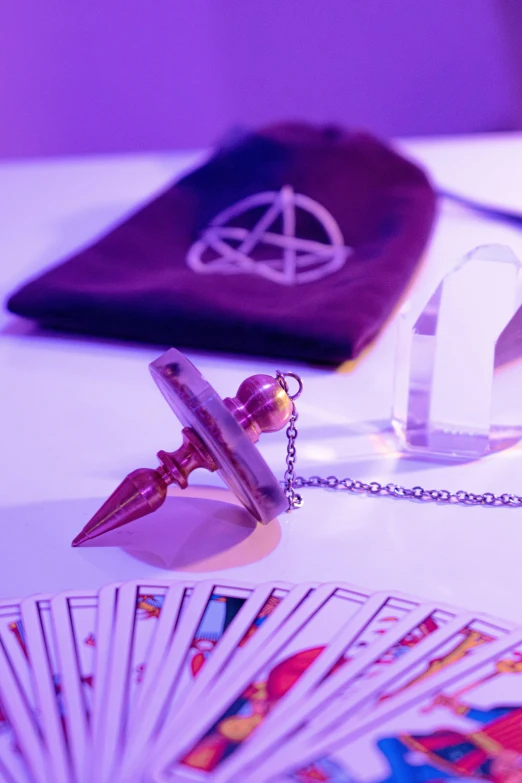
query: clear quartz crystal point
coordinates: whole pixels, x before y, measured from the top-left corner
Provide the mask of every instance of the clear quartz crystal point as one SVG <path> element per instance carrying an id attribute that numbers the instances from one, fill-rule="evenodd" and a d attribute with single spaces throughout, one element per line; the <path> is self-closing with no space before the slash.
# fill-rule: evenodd
<path id="1" fill-rule="evenodd" d="M 414 313 L 410 304 L 405 305 L 399 315 L 399 330 L 394 380 L 393 425 L 405 449 L 416 452 L 465 459 L 476 458 L 512 445 L 522 438 L 522 311 L 517 314 L 522 301 L 522 264 L 509 247 L 493 244 L 478 247 L 469 253 L 443 279 L 420 314 Z"/>

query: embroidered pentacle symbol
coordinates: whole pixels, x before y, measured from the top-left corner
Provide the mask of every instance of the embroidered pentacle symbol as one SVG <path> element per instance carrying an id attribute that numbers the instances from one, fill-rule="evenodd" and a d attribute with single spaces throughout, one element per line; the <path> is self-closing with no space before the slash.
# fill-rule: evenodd
<path id="1" fill-rule="evenodd" d="M 317 281 L 341 269 L 352 251 L 345 243 L 341 230 L 330 212 L 318 202 L 286 185 L 279 191 L 260 192 L 241 200 L 219 213 L 203 231 L 201 236 L 190 248 L 187 255 L 187 264 L 194 271 L 201 274 L 254 274 L 287 286 Z M 305 230 L 298 231 L 300 213 Z"/>

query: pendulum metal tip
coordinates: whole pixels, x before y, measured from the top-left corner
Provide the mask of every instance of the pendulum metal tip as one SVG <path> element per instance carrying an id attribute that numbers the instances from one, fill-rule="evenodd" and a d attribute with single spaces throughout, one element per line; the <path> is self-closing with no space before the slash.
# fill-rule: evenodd
<path id="1" fill-rule="evenodd" d="M 72 547 L 76 547 L 80 546 L 84 543 L 89 540 L 89 536 L 83 531 L 82 531 L 75 537 L 71 544 Z"/>
<path id="2" fill-rule="evenodd" d="M 72 542 L 72 546 L 76 547 L 105 533 L 125 525 L 154 511 L 161 506 L 165 499 L 167 491 L 167 484 L 158 471 L 149 469 L 139 469 L 128 475 L 115 491 L 102 506 Z"/>

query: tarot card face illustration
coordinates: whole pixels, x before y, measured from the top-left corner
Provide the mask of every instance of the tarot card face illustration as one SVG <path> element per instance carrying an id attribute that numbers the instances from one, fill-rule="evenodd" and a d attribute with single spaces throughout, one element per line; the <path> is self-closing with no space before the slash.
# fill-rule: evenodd
<path id="1" fill-rule="evenodd" d="M 141 628 L 143 637 L 140 645 L 136 647 L 134 664 L 130 666 L 134 673 L 129 696 L 130 700 L 127 711 L 128 715 L 128 731 L 131 731 L 133 715 L 139 716 L 140 723 L 143 713 L 158 687 L 158 673 L 164 667 L 172 646 L 173 640 L 177 637 L 181 624 L 185 622 L 185 618 L 193 597 L 195 583 L 182 581 L 171 584 L 163 599 L 160 612 L 156 615 L 142 616 Z M 146 662 L 143 657 L 144 651 L 144 642 L 147 647 Z M 155 618 L 155 623 L 148 622 Z"/>
<path id="2" fill-rule="evenodd" d="M 27 646 L 25 629 L 23 625 L 20 607 L 19 603 L 1 602 L 0 607 L 0 638 L 24 697 L 36 717 L 37 707 L 34 697 L 32 682 L 32 677 Z"/>
<path id="3" fill-rule="evenodd" d="M 384 701 L 399 695 L 409 688 L 454 665 L 478 651 L 485 645 L 502 638 L 514 629 L 513 624 L 479 618 L 471 618 L 459 629 L 446 634 L 446 638 L 442 637 L 439 645 L 423 658 L 392 678 L 388 682 L 376 696 L 376 705 Z"/>
<path id="4" fill-rule="evenodd" d="M 190 604 L 176 624 L 175 634 L 170 628 L 170 623 L 163 623 L 158 642 L 165 643 L 164 660 L 161 676 L 157 676 L 154 687 L 150 689 L 146 704 L 135 715 L 136 719 L 129 729 L 130 754 L 126 760 L 127 764 L 118 773 L 122 775 L 133 774 L 139 759 L 147 745 L 172 714 L 176 715 L 186 693 L 212 656 L 216 646 L 254 591 L 254 586 L 208 582 L 203 582 L 195 588 L 191 596 Z M 122 755 L 122 747 L 116 754 L 116 767 Z"/>
<path id="5" fill-rule="evenodd" d="M 444 780 L 488 780 L 514 783 L 522 778 L 522 646 L 519 631 L 514 642 L 490 645 L 489 649 L 496 647 L 497 651 L 490 661 L 481 664 L 482 653 L 470 658 L 467 669 L 458 666 L 445 672 L 456 674 L 441 685 L 439 676 L 426 681 L 424 689 L 416 687 L 389 703 L 386 715 L 381 714 L 361 737 L 355 731 L 351 741 L 334 748 L 326 755 L 317 759 L 287 780 L 312 780 L 322 773 L 320 769 L 329 770 L 324 780 L 347 780 L 359 783 L 393 780 L 439 781 Z"/>
<path id="6" fill-rule="evenodd" d="M 267 779 L 281 783 L 322 780 L 359 782 L 374 781 L 439 781 L 447 779 L 469 780 L 516 781 L 522 762 L 522 714 L 518 705 L 522 704 L 522 633 L 515 631 L 498 640 L 487 643 L 468 657 L 464 657 L 404 691 L 397 697 L 384 702 L 360 723 L 355 720 L 346 727 L 341 726 L 315 743 L 301 743 L 289 753 L 293 764 L 287 764 L 286 771 L 275 770 L 266 778 L 267 768 L 261 774 L 252 776 L 253 783 Z M 508 763 L 505 779 L 499 772 L 504 762 Z"/>
<path id="7" fill-rule="evenodd" d="M 117 691 L 116 679 L 121 680 L 121 699 L 116 708 L 126 715 L 130 713 L 136 701 L 138 692 L 144 680 L 147 663 L 158 629 L 160 617 L 169 588 L 168 584 L 152 583 L 126 585 L 120 592 L 117 622 L 112 656 L 113 666 L 111 670 L 111 691 Z"/>
<path id="8" fill-rule="evenodd" d="M 406 638 L 406 648 L 396 657 L 397 645 L 366 667 L 344 693 L 339 693 L 337 701 L 317 724 L 321 731 L 328 730 L 328 719 L 333 722 L 355 720 L 360 722 L 384 701 L 398 695 L 407 689 L 455 664 L 480 649 L 483 645 L 501 638 L 514 629 L 513 624 L 486 620 L 468 614 L 451 619 L 447 612 L 437 609 L 420 628 L 416 628 L 413 635 L 414 647 L 410 646 L 412 635 L 408 634 Z M 395 666 L 390 666 L 389 659 L 395 659 Z M 429 644 L 420 644 L 421 640 L 426 642 L 429 636 Z M 315 729 L 312 722 L 310 733 Z M 422 639 L 419 634 L 427 633 Z"/>
<path id="9" fill-rule="evenodd" d="M 188 693 L 184 706 L 188 708 L 199 698 L 208 699 L 212 688 L 217 688 L 217 693 L 225 687 L 230 679 L 234 677 L 235 667 L 240 666 L 259 652 L 271 637 L 312 593 L 317 586 L 315 583 L 306 583 L 295 586 L 285 583 L 276 582 L 258 586 L 241 611 L 213 654 L 210 664 L 197 677 Z"/>
<path id="10" fill-rule="evenodd" d="M 44 741 L 49 753 L 51 774 L 56 783 L 68 783 L 75 780 L 75 776 L 69 744 L 69 733 L 70 717 L 66 711 L 66 702 L 63 697 L 63 679 L 59 664 L 55 634 L 53 628 L 50 601 L 51 596 L 45 595 L 25 599 L 21 604 L 22 619 L 26 637 L 26 641 L 33 677 L 33 683 Z"/>
<path id="11" fill-rule="evenodd" d="M 103 709 L 97 715 L 94 737 L 91 776 L 101 783 L 110 777 L 112 768 L 124 747 L 131 709 L 136 704 L 139 693 L 144 684 L 154 645 L 165 610 L 168 620 L 173 622 L 175 628 L 192 592 L 191 584 L 151 580 L 146 582 L 129 582 L 119 587 L 115 599 L 112 628 L 105 630 L 105 637 L 108 650 L 105 660 L 105 673 L 103 679 Z"/>
<path id="12" fill-rule="evenodd" d="M 98 604 L 98 594 L 93 591 L 68 591 L 54 596 L 50 603 L 53 630 L 56 643 L 56 651 L 61 678 L 61 695 L 67 720 L 67 733 L 76 780 L 80 783 L 87 779 L 88 755 L 91 732 L 91 721 L 93 702 L 96 643 L 95 639 Z"/>
<path id="13" fill-rule="evenodd" d="M 384 654 L 367 663 L 355 680 L 349 681 L 348 686 L 320 697 L 320 693 L 315 693 L 308 702 L 302 715 L 295 716 L 300 725 L 300 732 L 295 738 L 278 747 L 274 743 L 269 759 L 261 759 L 252 778 L 252 783 L 263 780 L 265 775 L 272 777 L 284 770 L 289 758 L 303 758 L 311 747 L 329 741 L 337 734 L 348 736 L 352 730 L 361 728 L 372 719 L 372 715 L 379 706 L 393 697 L 443 671 L 483 649 L 483 645 L 502 638 L 513 630 L 513 624 L 474 616 L 468 613 L 451 619 L 448 610 L 437 609 L 425 615 L 429 623 L 421 622 L 414 629 L 415 645 L 396 659 L 394 667 L 379 661 L 388 659 L 388 652 L 397 646 L 393 644 Z M 429 627 L 432 631 L 420 641 L 420 633 L 424 633 Z M 403 638 L 411 640 L 412 636 L 409 630 Z"/>
<path id="14" fill-rule="evenodd" d="M 26 632 L 22 619 L 20 603 L 6 601 L 0 603 L 0 698 L 2 702 L 2 709 L 7 719 L 4 723 L 4 727 L 12 727 L 16 740 L 14 747 L 19 749 L 34 780 L 44 782 L 49 763 L 47 751 L 41 740 L 41 716 L 33 686 L 33 677 L 27 645 Z"/>
<path id="15" fill-rule="evenodd" d="M 222 584 L 224 585 L 214 585 L 196 621 L 196 627 L 180 668 L 178 685 L 176 690 L 178 701 L 182 701 L 185 695 L 190 689 L 194 681 L 202 671 L 206 662 L 210 660 L 228 628 L 254 592 L 254 588 L 248 588 Z M 195 612 L 199 610 L 194 606 Z"/>
<path id="16" fill-rule="evenodd" d="M 315 582 L 293 586 L 283 583 L 273 583 L 252 587 L 245 593 L 246 586 L 235 583 L 209 583 L 199 587 L 198 597 L 191 606 L 191 617 L 187 617 L 185 630 L 187 649 L 184 658 L 178 639 L 174 640 L 176 647 L 172 651 L 172 660 L 162 667 L 155 692 L 140 716 L 139 732 L 131 736 L 120 773 L 125 781 L 133 779 L 139 766 L 147 764 L 151 756 L 150 741 L 160 730 L 160 736 L 163 731 L 171 738 L 182 734 L 190 723 L 198 719 L 208 703 L 212 703 L 227 681 L 227 672 L 233 678 L 236 666 L 240 667 L 255 654 L 303 603 L 316 587 Z M 216 629 L 219 637 L 216 644 L 205 645 L 208 651 L 198 659 L 202 631 L 216 637 Z M 230 600 L 230 608 L 226 613 L 221 606 L 216 616 L 214 603 L 223 604 L 223 598 Z M 167 699 L 171 705 L 168 713 L 164 706 Z M 246 601 L 239 606 L 238 601 L 247 597 Z M 180 687 L 182 683 L 185 687 L 184 693 Z M 158 714 L 163 719 L 158 724 Z M 212 624 L 209 631 L 208 618 Z M 171 700 L 171 692 L 176 697 Z"/>
<path id="17" fill-rule="evenodd" d="M 335 635 L 364 605 L 369 596 L 365 593 L 334 585 L 325 585 L 316 591 L 290 619 L 283 629 L 268 641 L 262 658 L 252 660 L 242 670 L 236 681 L 219 693 L 219 699 L 205 715 L 201 715 L 199 725 L 190 726 L 189 737 L 183 737 L 184 753 L 180 752 L 180 762 L 165 765 L 171 775 L 177 775 L 180 781 L 185 773 L 189 780 L 196 770 L 202 775 L 215 772 L 223 760 L 230 758 L 264 721 L 276 704 L 282 700 L 308 668 L 327 648 L 328 644 Z M 172 752 L 172 742 L 163 754 L 159 754 L 158 767 Z"/>
<path id="18" fill-rule="evenodd" d="M 215 779 L 221 781 L 232 780 L 245 774 L 247 769 L 255 762 L 256 768 L 279 747 L 288 741 L 288 736 L 299 728 L 301 732 L 313 715 L 323 713 L 338 695 L 349 688 L 370 661 L 380 657 L 429 619 L 433 613 L 429 605 L 420 606 L 412 597 L 375 593 L 353 618 L 332 640 L 327 649 L 319 659 L 308 667 L 279 708 L 276 706 L 255 735 L 235 753 L 234 759 L 223 766 Z M 451 614 L 446 612 L 447 619 L 451 618 Z"/>
<path id="19" fill-rule="evenodd" d="M 20 780 L 23 783 L 31 783 L 31 775 L 22 755 L 12 726 L 0 701 L 0 779 L 8 783 L 15 783 Z"/>

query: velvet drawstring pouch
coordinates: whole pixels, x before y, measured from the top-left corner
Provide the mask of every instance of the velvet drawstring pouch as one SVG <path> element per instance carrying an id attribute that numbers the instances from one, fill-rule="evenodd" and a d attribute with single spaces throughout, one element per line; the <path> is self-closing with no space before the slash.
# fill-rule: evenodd
<path id="1" fill-rule="evenodd" d="M 274 125 L 243 136 L 222 146 L 202 165 L 167 188 L 97 241 L 23 286 L 9 298 L 8 307 L 14 313 L 37 320 L 43 326 L 80 333 L 189 348 L 278 357 L 334 365 L 358 356 L 376 337 L 404 293 L 420 261 L 434 221 L 436 196 L 424 171 L 369 134 L 292 123 Z"/>

